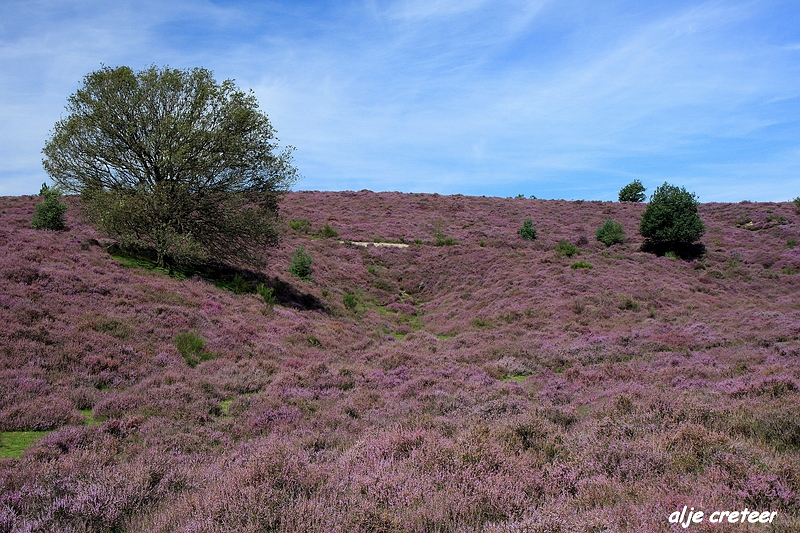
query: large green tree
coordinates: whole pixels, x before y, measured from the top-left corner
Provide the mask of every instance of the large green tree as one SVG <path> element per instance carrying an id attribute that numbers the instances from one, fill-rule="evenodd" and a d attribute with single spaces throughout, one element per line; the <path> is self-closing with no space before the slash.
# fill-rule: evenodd
<path id="1" fill-rule="evenodd" d="M 698 212 L 698 201 L 695 195 L 682 188 L 665 183 L 655 190 L 640 221 L 639 232 L 647 240 L 647 244 L 658 251 L 665 250 L 670 250 L 678 252 L 684 250 L 701 237 L 706 231 Z"/>
<path id="2" fill-rule="evenodd" d="M 153 250 L 160 265 L 202 261 L 211 259 L 257 266 L 267 247 L 277 244 L 278 200 L 298 178 L 292 162 L 292 147 L 280 150 L 275 132 L 266 115 L 260 111 L 254 93 L 241 91 L 231 79 L 216 83 L 211 72 L 202 68 L 183 70 L 153 67 L 137 72 L 127 67 L 105 67 L 86 76 L 81 87 L 68 98 L 67 116 L 57 122 L 44 148 L 44 169 L 64 191 L 79 193 L 90 221 L 123 244 Z"/>

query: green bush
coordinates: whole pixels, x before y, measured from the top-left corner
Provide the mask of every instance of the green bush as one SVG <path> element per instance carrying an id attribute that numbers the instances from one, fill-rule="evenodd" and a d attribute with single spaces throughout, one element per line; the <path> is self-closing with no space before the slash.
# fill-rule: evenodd
<path id="1" fill-rule="evenodd" d="M 214 358 L 214 354 L 210 352 L 204 352 L 205 341 L 198 335 L 192 332 L 178 333 L 174 339 L 174 345 L 189 366 L 193 368 L 200 362 Z"/>
<path id="2" fill-rule="evenodd" d="M 49 187 L 43 183 L 39 195 L 43 197 L 43 201 L 36 205 L 32 219 L 31 225 L 34 229 L 57 230 L 61 230 L 65 229 L 65 224 L 63 215 L 67 207 L 61 200 L 61 191 L 56 187 Z"/>
<path id="3" fill-rule="evenodd" d="M 444 229 L 444 221 L 440 220 L 434 224 L 434 230 L 435 246 L 452 246 L 458 244 L 458 243 L 454 238 L 445 236 Z"/>
<path id="4" fill-rule="evenodd" d="M 522 238 L 532 240 L 536 238 L 537 230 L 533 225 L 532 219 L 528 218 L 523 223 L 519 230 L 519 234 Z"/>
<path id="5" fill-rule="evenodd" d="M 337 238 L 339 234 L 338 231 L 333 228 L 326 222 L 323 227 L 319 229 L 317 233 L 320 237 L 325 238 Z"/>
<path id="6" fill-rule="evenodd" d="M 291 263 L 289 267 L 289 272 L 294 275 L 302 279 L 308 279 L 311 275 L 312 269 L 311 271 L 312 257 L 306 252 L 304 247 L 301 246 L 296 249 Z"/>
<path id="7" fill-rule="evenodd" d="M 595 231 L 597 240 L 609 246 L 615 244 L 624 242 L 626 236 L 623 228 L 621 224 L 610 219 Z"/>
<path id="8" fill-rule="evenodd" d="M 579 253 L 579 249 L 575 246 L 562 238 L 559 242 L 555 250 L 559 255 L 563 255 L 569 257 Z"/>
<path id="9" fill-rule="evenodd" d="M 307 234 L 309 231 L 311 226 L 311 222 L 306 219 L 292 219 L 289 223 L 290 228 L 295 231 L 299 233 Z"/>
<path id="10" fill-rule="evenodd" d="M 240 274 L 236 274 L 232 281 L 231 288 L 235 294 L 244 294 L 252 291 L 250 286 L 246 279 Z"/>
<path id="11" fill-rule="evenodd" d="M 354 294 L 348 292 L 343 295 L 343 303 L 347 309 L 354 309 L 357 304 L 357 300 Z"/>
<path id="12" fill-rule="evenodd" d="M 795 197 L 793 201 L 794 204 L 797 210 L 800 212 L 800 197 Z"/>
<path id="13" fill-rule="evenodd" d="M 572 270 L 573 269 L 580 269 L 578 268 L 592 269 L 593 265 L 587 262 L 582 262 L 581 260 L 580 262 L 576 262 L 571 265 Z"/>
<path id="14" fill-rule="evenodd" d="M 640 221 L 639 232 L 647 240 L 648 244 L 660 249 L 677 250 L 684 248 L 698 240 L 705 232 L 705 227 L 698 213 L 698 201 L 695 195 L 686 191 L 683 187 L 678 187 L 665 183 L 656 189 Z"/>
<path id="15" fill-rule="evenodd" d="M 263 283 L 258 285 L 257 289 L 257 293 L 262 297 L 266 305 L 272 307 L 276 302 L 276 300 L 274 288 L 265 286 Z"/>
<path id="16" fill-rule="evenodd" d="M 638 179 L 637 179 L 622 188 L 619 193 L 619 202 L 642 202 L 646 199 L 645 193 L 646 189 Z"/>

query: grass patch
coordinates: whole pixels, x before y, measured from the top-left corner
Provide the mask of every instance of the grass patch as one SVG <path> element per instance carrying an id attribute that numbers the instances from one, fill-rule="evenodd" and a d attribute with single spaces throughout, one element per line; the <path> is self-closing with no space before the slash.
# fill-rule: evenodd
<path id="1" fill-rule="evenodd" d="M 593 265 L 587 262 L 585 262 L 579 261 L 581 262 L 576 262 L 571 265 L 572 270 L 573 269 L 592 269 Z"/>
<path id="2" fill-rule="evenodd" d="M 0 458 L 19 458 L 29 446 L 34 442 L 49 433 L 51 431 L 12 431 L 10 432 L 0 432 Z"/>
<path id="3" fill-rule="evenodd" d="M 230 411 L 229 411 L 231 403 L 232 403 L 233 399 L 227 399 L 222 401 L 221 400 L 219 407 L 219 411 L 221 416 L 230 416 Z"/>
<path id="4" fill-rule="evenodd" d="M 183 357 L 186 362 L 191 368 L 195 368 L 200 362 L 212 359 L 216 356 L 211 352 L 203 351 L 206 342 L 198 335 L 192 332 L 178 333 L 174 339 L 174 345 Z"/>
<path id="5" fill-rule="evenodd" d="M 501 381 L 505 382 L 512 381 L 519 383 L 521 383 L 525 381 L 529 376 L 529 374 L 520 374 L 516 375 L 511 375 L 507 376 L 501 380 Z"/>
<path id="6" fill-rule="evenodd" d="M 101 420 L 95 417 L 92 409 L 81 409 L 80 413 L 86 420 L 85 424 L 89 426 L 96 426 L 102 424 Z"/>

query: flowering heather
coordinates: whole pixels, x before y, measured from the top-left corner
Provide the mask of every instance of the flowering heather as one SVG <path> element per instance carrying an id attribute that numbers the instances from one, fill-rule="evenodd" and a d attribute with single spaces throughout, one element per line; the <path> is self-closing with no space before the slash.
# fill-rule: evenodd
<path id="1" fill-rule="evenodd" d="M 637 229 L 645 204 L 362 192 L 292 192 L 283 199 L 282 218 L 338 231 L 336 239 L 290 228 L 251 286 L 272 289 L 273 305 L 256 292 L 225 290 L 198 276 L 180 280 L 155 271 L 124 266 L 109 254 L 109 243 L 81 220 L 76 199 L 67 197 L 66 232 L 42 232 L 29 227 L 38 197 L 0 197 L 0 532 L 401 532 L 609 532 L 728 531 L 707 521 L 684 528 L 668 519 L 682 509 L 778 512 L 772 525 L 740 523 L 732 527 L 741 532 L 800 531 L 800 248 L 787 245 L 800 237 L 800 214 L 792 203 L 701 204 L 704 254 L 692 262 L 644 253 Z M 294 253 L 301 246 L 313 259 L 313 274 L 305 281 L 288 272 Z M 629 237 L 610 247 L 596 239 L 596 229 L 613 218 Z M 18 457 L 3 452 L 6 443 L 35 431 L 48 432 Z M 555 252 L 561 241 L 576 247 L 588 268 L 570 268 L 577 260 Z M 531 219 L 537 239 L 520 238 L 520 222 Z M 348 242 L 402 242 L 409 247 L 354 246 Z M 436 246 L 444 235 L 453 245 Z"/>

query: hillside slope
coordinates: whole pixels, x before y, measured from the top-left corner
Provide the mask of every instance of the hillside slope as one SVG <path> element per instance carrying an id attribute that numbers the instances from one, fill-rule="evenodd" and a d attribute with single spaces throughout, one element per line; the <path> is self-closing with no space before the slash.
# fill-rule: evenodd
<path id="1" fill-rule="evenodd" d="M 0 450 L 32 431 L 48 431 L 19 457 L 0 459 L 0 531 L 254 531 L 679 531 L 667 518 L 676 509 L 777 511 L 774 525 L 740 524 L 736 531 L 800 531 L 800 303 L 800 216 L 791 203 L 702 204 L 706 255 L 690 262 L 643 253 L 636 230 L 644 205 L 363 192 L 291 192 L 281 204 L 285 220 L 309 220 L 310 232 L 289 229 L 263 269 L 261 280 L 275 288 L 279 303 L 271 309 L 256 293 L 235 294 L 198 277 L 180 280 L 155 271 L 128 267 L 112 257 L 72 206 L 67 212 L 68 231 L 48 232 L 29 229 L 36 197 L 0 198 Z M 609 217 L 623 224 L 629 240 L 609 248 L 595 240 L 594 231 Z M 298 245 L 313 256 L 311 281 L 293 278 L 286 270 Z M 524 218 L 532 218 L 539 238 L 528 242 L 517 234 Z M 568 258 L 553 251 L 563 238 L 578 246 L 580 254 Z M 348 241 L 404 242 L 407 248 L 353 246 Z M 326 223 L 339 232 L 338 238 L 317 238 L 314 233 Z M 706 521 L 694 531 L 718 530 Z"/>

